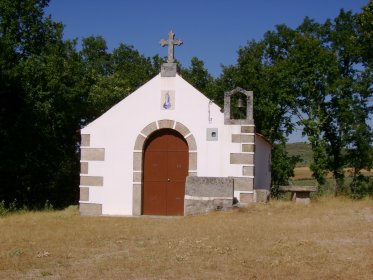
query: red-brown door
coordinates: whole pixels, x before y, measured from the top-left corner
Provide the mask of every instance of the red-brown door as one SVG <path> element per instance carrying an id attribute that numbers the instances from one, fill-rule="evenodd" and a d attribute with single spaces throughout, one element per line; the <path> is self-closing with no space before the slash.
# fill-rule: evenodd
<path id="1" fill-rule="evenodd" d="M 177 132 L 170 129 L 162 129 L 152 134 L 147 142 L 145 146 L 144 161 L 144 173 L 143 210 L 143 214 L 148 215 L 183 215 L 184 211 L 185 180 L 188 173 L 188 145 L 182 136 Z"/>

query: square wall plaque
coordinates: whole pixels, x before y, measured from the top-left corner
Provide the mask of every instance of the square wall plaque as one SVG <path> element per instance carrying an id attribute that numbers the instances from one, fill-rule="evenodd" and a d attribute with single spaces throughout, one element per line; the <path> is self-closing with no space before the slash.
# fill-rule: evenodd
<path id="1" fill-rule="evenodd" d="M 218 128 L 207 128 L 207 141 L 218 141 Z"/>

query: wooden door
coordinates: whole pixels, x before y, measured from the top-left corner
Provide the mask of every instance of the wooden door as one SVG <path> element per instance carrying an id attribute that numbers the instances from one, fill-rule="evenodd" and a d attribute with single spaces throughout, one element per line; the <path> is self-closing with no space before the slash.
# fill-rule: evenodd
<path id="1" fill-rule="evenodd" d="M 147 142 L 145 146 L 143 172 L 144 172 L 143 211 L 143 215 L 184 215 L 184 210 L 185 179 L 188 173 L 188 145 L 182 136 L 176 131 L 169 129 L 162 129 L 152 134 Z"/>

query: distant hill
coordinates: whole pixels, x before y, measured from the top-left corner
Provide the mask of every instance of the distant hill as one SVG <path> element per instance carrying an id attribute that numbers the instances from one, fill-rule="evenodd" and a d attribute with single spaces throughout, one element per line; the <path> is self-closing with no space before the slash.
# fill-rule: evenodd
<path id="1" fill-rule="evenodd" d="M 286 145 L 286 150 L 289 154 L 291 156 L 299 156 L 301 160 L 296 166 L 299 167 L 309 166 L 312 161 L 313 153 L 310 144 L 305 142 L 298 142 L 296 143 L 290 143 Z"/>

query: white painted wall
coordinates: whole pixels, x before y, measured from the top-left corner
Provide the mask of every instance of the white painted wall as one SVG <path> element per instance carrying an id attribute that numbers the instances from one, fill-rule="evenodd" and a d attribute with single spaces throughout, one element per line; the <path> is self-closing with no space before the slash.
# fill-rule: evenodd
<path id="1" fill-rule="evenodd" d="M 259 134 L 256 134 L 255 139 L 256 146 L 255 155 L 255 170 L 254 189 L 265 189 L 269 190 L 271 185 L 271 145 L 264 137 Z"/>
<path id="2" fill-rule="evenodd" d="M 242 165 L 229 165 L 230 152 L 241 152 L 241 145 L 237 143 L 231 143 L 231 133 L 240 133 L 240 125 L 224 125 L 224 115 L 216 104 L 210 104 L 210 113 L 211 123 L 209 119 L 209 99 L 193 87 L 178 75 L 174 77 L 162 77 L 158 75 L 109 110 L 82 130 L 81 134 L 90 134 L 90 148 L 105 148 L 105 162 L 89 162 L 89 168 L 87 176 L 104 176 L 103 187 L 90 187 L 89 202 L 102 204 L 102 211 L 104 215 L 132 215 L 133 161 L 133 151 L 136 138 L 143 128 L 155 121 L 165 119 L 174 120 L 183 124 L 189 129 L 195 138 L 197 147 L 197 176 L 203 176 L 214 177 L 241 176 L 242 170 Z M 161 90 L 175 90 L 175 110 L 161 110 Z M 218 141 L 206 141 L 206 131 L 208 127 L 218 128 Z"/>

